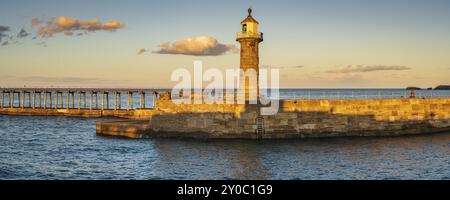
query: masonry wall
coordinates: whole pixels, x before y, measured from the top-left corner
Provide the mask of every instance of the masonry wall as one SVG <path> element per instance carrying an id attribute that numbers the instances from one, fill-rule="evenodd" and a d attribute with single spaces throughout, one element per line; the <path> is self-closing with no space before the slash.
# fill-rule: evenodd
<path id="1" fill-rule="evenodd" d="M 277 115 L 269 116 L 264 116 L 264 133 L 263 138 L 302 138 L 348 136 L 388 136 L 410 134 L 430 133 L 450 130 L 450 99 L 373 99 L 369 100 L 281 100 L 280 111 Z M 243 108 L 243 112 L 231 112 L 232 108 L 224 108 L 228 106 L 184 105 L 173 105 L 164 108 L 164 112 L 152 116 L 147 136 L 170 137 L 175 136 L 184 137 L 233 138 L 256 138 L 256 106 L 250 106 Z"/>

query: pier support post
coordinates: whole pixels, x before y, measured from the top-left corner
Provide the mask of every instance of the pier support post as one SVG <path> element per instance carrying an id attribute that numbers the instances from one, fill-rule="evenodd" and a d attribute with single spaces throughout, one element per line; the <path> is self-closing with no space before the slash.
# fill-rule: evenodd
<path id="1" fill-rule="evenodd" d="M 32 93 L 30 90 L 28 93 L 27 91 L 28 97 L 28 108 L 31 108 L 32 106 L 32 102 L 30 101 L 32 101 L 31 97 L 31 93 Z"/>
<path id="2" fill-rule="evenodd" d="M 42 96 L 41 98 L 42 93 L 43 92 L 39 91 L 39 96 L 38 100 L 39 104 L 38 103 L 40 109 L 41 108 L 42 108 L 41 100 Z"/>
<path id="3" fill-rule="evenodd" d="M 32 109 L 35 109 L 36 101 L 36 93 L 37 92 L 33 91 L 33 95 L 31 96 L 33 96 L 32 103 Z"/>
<path id="4" fill-rule="evenodd" d="M 47 91 L 44 91 L 44 109 L 48 108 L 47 107 Z"/>
<path id="5" fill-rule="evenodd" d="M 64 103 L 63 105 L 64 100 L 63 91 L 61 91 L 60 94 L 60 108 L 64 108 Z"/>
<path id="6" fill-rule="evenodd" d="M 121 107 L 121 100 L 122 100 L 121 96 L 121 92 L 119 92 L 118 95 L 118 103 L 119 107 L 118 107 L 120 111 Z"/>
<path id="7" fill-rule="evenodd" d="M 145 94 L 146 96 L 145 91 L 142 91 L 140 94 L 140 107 L 139 105 L 140 109 L 145 109 L 145 103 L 146 105 L 145 98 Z"/>
<path id="8" fill-rule="evenodd" d="M 71 94 L 72 98 L 72 109 L 75 109 L 75 93 L 73 90 Z"/>
<path id="9" fill-rule="evenodd" d="M 143 97 L 143 102 L 142 109 L 145 109 L 146 107 L 146 93 L 144 92 L 142 93 Z"/>
<path id="10" fill-rule="evenodd" d="M 22 99 L 21 100 L 19 104 L 22 109 L 24 108 L 25 100 L 25 92 L 23 91 L 19 91 L 19 97 L 21 94 L 21 98 L 18 99 Z"/>
<path id="11" fill-rule="evenodd" d="M 59 108 L 58 107 L 59 99 L 59 95 L 57 91 L 56 93 L 55 105 L 55 109 Z"/>
<path id="12" fill-rule="evenodd" d="M 9 104 L 10 102 L 10 108 L 13 108 L 14 106 L 14 92 L 10 92 L 10 99 Z"/>
<path id="13" fill-rule="evenodd" d="M 90 103 L 89 110 L 92 110 L 92 105 L 93 101 L 92 103 L 93 99 L 93 94 L 94 93 L 90 92 Z"/>
<path id="14" fill-rule="evenodd" d="M 104 102 L 105 94 L 103 91 L 101 94 L 101 109 L 103 112 L 104 108 Z"/>
<path id="15" fill-rule="evenodd" d="M 94 95 L 95 95 L 95 109 L 98 110 L 98 94 L 96 91 Z"/>
<path id="16" fill-rule="evenodd" d="M 77 104 L 78 108 L 77 106 L 78 110 L 80 110 L 81 102 L 81 95 L 80 91 L 77 91 L 78 100 Z"/>
<path id="17" fill-rule="evenodd" d="M 152 109 L 154 109 L 156 105 L 157 96 L 157 92 L 154 92 L 152 96 Z"/>
<path id="18" fill-rule="evenodd" d="M 130 101 L 129 96 L 129 91 L 127 91 L 127 98 L 126 105 L 127 103 L 126 108 L 127 112 L 129 109 L 129 99 Z"/>
<path id="19" fill-rule="evenodd" d="M 1 104 L 1 108 L 5 107 L 4 106 L 4 91 L 2 91 L 2 97 Z"/>
<path id="20" fill-rule="evenodd" d="M 106 94 L 106 109 L 109 110 L 109 91 L 107 91 Z"/>
<path id="21" fill-rule="evenodd" d="M 127 108 L 126 106 L 127 112 L 130 108 L 130 99 L 131 101 L 130 95 L 130 91 L 127 91 Z"/>
<path id="22" fill-rule="evenodd" d="M 117 94 L 115 90 L 113 93 L 114 97 L 113 100 L 113 104 L 114 108 L 112 109 L 116 110 L 117 108 Z"/>
<path id="23" fill-rule="evenodd" d="M 50 102 L 49 108 L 53 108 L 53 92 L 49 92 Z"/>
<path id="24" fill-rule="evenodd" d="M 130 109 L 133 110 L 134 109 L 134 105 L 133 92 L 130 92 Z"/>
<path id="25" fill-rule="evenodd" d="M 55 107 L 55 109 L 58 108 L 59 100 L 59 96 L 58 92 L 56 92 L 55 105 L 54 109 Z"/>
<path id="26" fill-rule="evenodd" d="M 83 94 L 84 99 L 84 103 L 83 108 L 86 109 L 87 108 L 86 99 L 86 92 L 82 92 Z"/>
<path id="27" fill-rule="evenodd" d="M 69 106 L 70 100 L 69 102 L 70 98 L 70 91 L 66 92 L 67 95 L 66 96 L 66 108 L 69 109 L 70 107 L 69 108 L 70 104 Z M 61 93 L 61 96 L 63 96 L 63 93 Z"/>
<path id="28" fill-rule="evenodd" d="M 139 108 L 142 109 L 142 93 L 143 92 L 139 93 L 139 98 L 140 96 L 139 103 Z"/>

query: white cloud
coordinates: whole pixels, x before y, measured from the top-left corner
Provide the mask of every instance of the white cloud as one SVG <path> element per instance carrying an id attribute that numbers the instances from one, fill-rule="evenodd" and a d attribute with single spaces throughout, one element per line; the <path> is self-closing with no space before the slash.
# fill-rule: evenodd
<path id="1" fill-rule="evenodd" d="M 74 17 L 66 16 L 61 16 L 50 19 L 45 22 L 35 18 L 31 21 L 32 25 L 37 25 L 42 24 L 36 31 L 37 35 L 41 37 L 50 37 L 56 34 L 62 33 L 67 36 L 74 35 L 74 32 L 78 31 L 85 32 L 106 30 L 107 31 L 114 31 L 121 28 L 125 27 L 124 23 L 118 21 L 110 20 L 103 24 L 99 19 L 81 20 Z"/>
<path id="2" fill-rule="evenodd" d="M 329 70 L 326 72 L 331 73 L 344 73 L 361 72 L 365 72 L 384 71 L 394 71 L 409 70 L 412 68 L 405 66 L 385 66 L 381 65 L 363 66 L 364 65 L 352 66 L 351 65 L 344 68 L 333 70 Z"/>
<path id="3" fill-rule="evenodd" d="M 178 40 L 172 43 L 166 42 L 160 45 L 160 49 L 158 51 L 154 51 L 154 53 L 163 54 L 177 54 L 199 56 L 215 56 L 222 55 L 228 52 L 237 53 L 238 51 L 235 45 L 227 44 L 222 44 L 218 42 L 215 38 L 208 36 L 200 36 Z"/>

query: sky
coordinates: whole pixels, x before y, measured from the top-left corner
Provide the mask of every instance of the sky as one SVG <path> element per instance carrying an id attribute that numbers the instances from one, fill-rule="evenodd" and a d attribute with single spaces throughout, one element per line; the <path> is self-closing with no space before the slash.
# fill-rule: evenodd
<path id="1" fill-rule="evenodd" d="M 235 40 L 236 32 L 240 31 L 240 21 L 246 17 L 249 5 L 253 8 L 253 17 L 259 21 L 260 31 L 264 33 L 264 40 L 260 45 L 260 68 L 275 67 L 280 68 L 280 86 L 286 88 L 402 88 L 410 86 L 429 87 L 450 83 L 450 0 L 280 0 L 276 1 L 262 0 L 154 0 L 88 0 L 71 1 L 57 0 L 2 0 L 0 7 L 0 87 L 124 87 L 171 88 L 177 83 L 170 80 L 171 73 L 177 68 L 185 68 L 192 71 L 194 61 L 201 60 L 205 69 L 212 68 L 226 69 L 239 67 L 239 45 Z"/>

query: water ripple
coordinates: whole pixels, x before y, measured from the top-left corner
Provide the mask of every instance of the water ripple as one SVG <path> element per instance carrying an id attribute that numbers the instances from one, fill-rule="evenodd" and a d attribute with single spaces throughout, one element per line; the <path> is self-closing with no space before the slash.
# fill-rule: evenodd
<path id="1" fill-rule="evenodd" d="M 0 179 L 450 179 L 450 133 L 421 136 L 370 138 L 347 138 L 325 139 L 257 141 L 233 140 L 234 141 L 218 140 L 210 141 L 158 139 L 134 140 L 100 137 L 95 135 L 95 119 L 54 117 L 0 116 Z"/>

